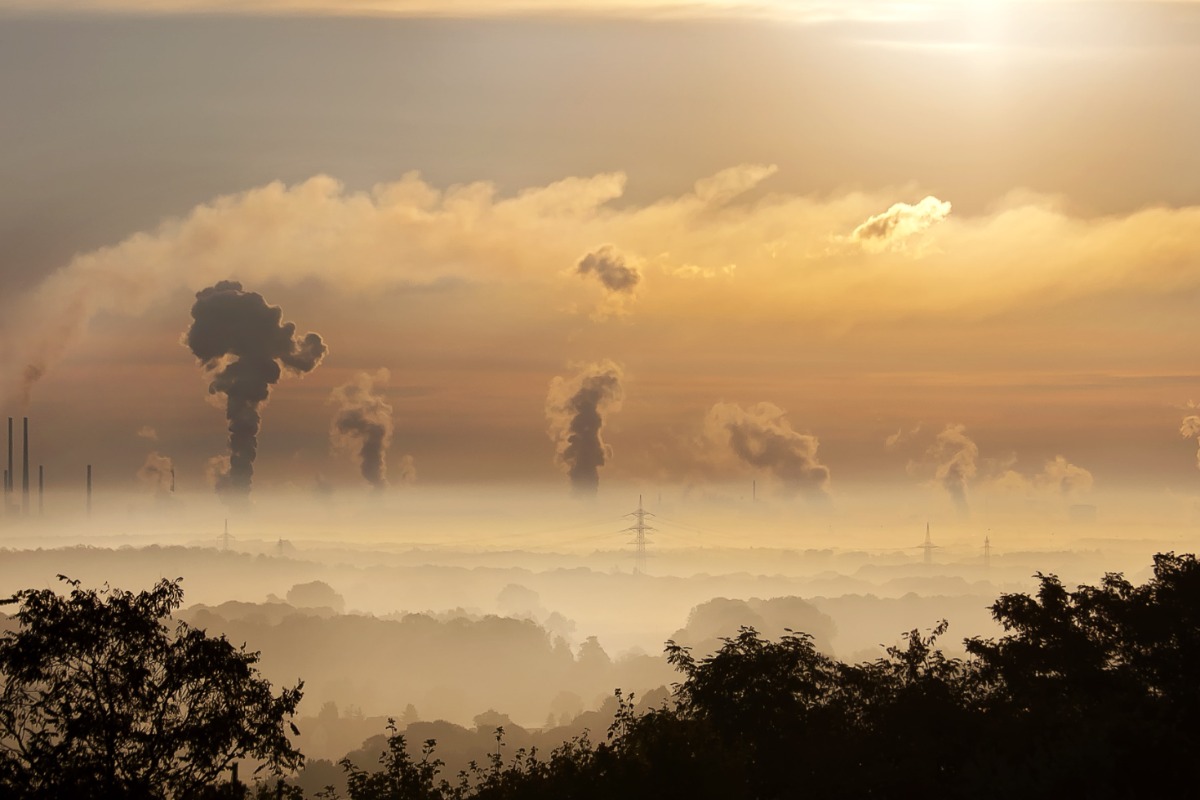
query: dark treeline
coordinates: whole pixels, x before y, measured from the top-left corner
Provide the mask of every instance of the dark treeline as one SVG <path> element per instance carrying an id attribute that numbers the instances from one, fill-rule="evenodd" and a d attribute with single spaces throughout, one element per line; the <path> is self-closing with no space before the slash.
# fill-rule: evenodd
<path id="1" fill-rule="evenodd" d="M 608 730 L 582 733 L 555 747 L 539 751 L 497 714 L 480 715 L 472 737 L 491 737 L 490 755 L 456 773 L 441 758 L 435 727 L 391 728 L 340 765 L 341 775 L 327 762 L 309 764 L 312 773 L 284 782 L 270 777 L 245 790 L 214 775 L 248 755 L 282 776 L 298 759 L 281 731 L 295 710 L 299 687 L 273 697 L 250 669 L 255 657 L 219 644 L 206 649 L 204 634 L 182 622 L 172 638 L 148 625 L 179 604 L 166 582 L 154 603 L 118 593 L 122 614 L 77 587 L 69 604 L 46 591 L 17 593 L 19 628 L 0 639 L 0 672 L 6 681 L 0 714 L 0 787 L 11 796 L 209 797 L 245 795 L 448 800 L 526 798 L 699 798 L 1120 797 L 1173 796 L 1193 783 L 1192 756 L 1200 742 L 1200 565 L 1192 555 L 1156 555 L 1152 576 L 1141 586 L 1110 573 L 1097 585 L 1068 589 L 1056 576 L 1039 574 L 1035 593 L 1001 595 L 990 608 L 1005 634 L 965 641 L 966 658 L 947 658 L 938 645 L 946 626 L 911 633 L 877 660 L 849 664 L 821 652 L 807 633 L 793 632 L 773 641 L 746 627 L 706 655 L 672 641 L 665 650 L 679 683 L 655 705 L 617 693 Z M 198 681 L 220 674 L 236 704 L 210 704 L 221 746 L 206 741 L 176 700 L 165 702 L 154 693 Z M 185 670 L 178 677 L 129 644 L 132 634 L 148 637 L 152 650 L 177 659 Z M 117 667 L 99 688 L 72 675 L 102 655 Z M 164 720 L 175 739 L 159 747 L 153 733 Z M 138 771 L 150 754 L 160 777 L 162 784 Z M 338 788 L 315 789 L 322 774 Z M 107 795 L 88 791 L 103 779 Z M 191 765 L 186 773 L 172 768 L 180 760 Z M 173 642 L 190 642 L 176 657 Z"/>

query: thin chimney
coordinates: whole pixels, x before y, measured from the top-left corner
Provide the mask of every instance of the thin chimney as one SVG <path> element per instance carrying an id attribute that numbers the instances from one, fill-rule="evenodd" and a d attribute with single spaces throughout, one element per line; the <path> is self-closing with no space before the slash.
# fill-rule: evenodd
<path id="1" fill-rule="evenodd" d="M 8 416 L 7 461 L 7 469 L 5 475 L 4 491 L 6 495 L 11 494 L 13 488 L 14 482 L 13 445 L 13 418 Z"/>
<path id="2" fill-rule="evenodd" d="M 28 417 L 23 417 L 23 473 L 22 496 L 22 511 L 25 515 L 29 513 L 29 491 L 30 487 L 29 480 L 29 421 Z"/>
<path id="3" fill-rule="evenodd" d="M 92 506 L 92 465 L 88 464 L 87 469 L 86 498 L 86 510 L 88 515 L 91 516 Z"/>
<path id="4" fill-rule="evenodd" d="M 44 515 L 44 465 L 38 465 L 38 511 L 39 515 Z"/>

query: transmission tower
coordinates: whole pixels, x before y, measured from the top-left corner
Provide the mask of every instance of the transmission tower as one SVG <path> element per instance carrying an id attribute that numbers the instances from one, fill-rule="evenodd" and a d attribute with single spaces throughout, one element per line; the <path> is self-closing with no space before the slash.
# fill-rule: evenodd
<path id="1" fill-rule="evenodd" d="M 985 568 L 990 568 L 991 548 L 990 541 L 990 537 L 985 535 L 985 541 L 983 547 L 983 564 Z"/>
<path id="2" fill-rule="evenodd" d="M 923 560 L 926 565 L 932 564 L 932 552 L 937 546 L 932 543 L 931 539 L 929 523 L 927 521 L 924 543 L 920 546 L 924 553 Z"/>
<path id="3" fill-rule="evenodd" d="M 646 533 L 655 531 L 656 529 L 646 524 L 646 518 L 656 516 L 652 513 L 644 510 L 642 500 L 642 495 L 639 495 L 639 504 L 637 510 L 623 516 L 632 517 L 636 520 L 633 525 L 621 531 L 635 533 L 634 541 L 635 551 L 635 572 L 645 573 L 646 549 L 647 541 L 645 537 Z"/>
<path id="4" fill-rule="evenodd" d="M 229 550 L 230 538 L 228 522 L 227 517 L 224 522 L 223 547 L 224 552 Z"/>

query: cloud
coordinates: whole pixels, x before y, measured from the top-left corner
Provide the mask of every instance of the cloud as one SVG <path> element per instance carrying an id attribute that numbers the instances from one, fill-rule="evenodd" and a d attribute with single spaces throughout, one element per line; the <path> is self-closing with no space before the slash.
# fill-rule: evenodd
<path id="1" fill-rule="evenodd" d="M 916 204 L 896 203 L 886 211 L 872 216 L 853 230 L 849 238 L 871 252 L 901 248 L 907 239 L 925 231 L 947 217 L 951 210 L 951 204 L 928 195 Z"/>
<path id="2" fill-rule="evenodd" d="M 413 173 L 363 192 L 348 191 L 331 177 L 319 176 L 291 186 L 275 183 L 215 199 L 152 230 L 133 234 L 120 243 L 77 256 L 27 294 L 6 300 L 1 322 L 7 369 L 0 370 L 0 395 L 23 403 L 36 380 L 65 355 L 98 313 L 132 316 L 231 275 L 245 282 L 290 285 L 309 280 L 341 294 L 433 285 L 449 280 L 520 288 L 519 301 L 536 308 L 567 308 L 586 288 L 560 279 L 562 270 L 600 242 L 620 242 L 623 252 L 639 253 L 661 270 L 662 290 L 639 299 L 639 317 L 665 323 L 702 317 L 715 324 L 751 309 L 763 324 L 798 324 L 796 310 L 802 303 L 804 325 L 837 327 L 918 318 L 958 321 L 1011 310 L 1036 311 L 1094 296 L 1163 296 L 1200 287 L 1193 259 L 1200 248 L 1200 207 L 1150 208 L 1122 216 L 1082 219 L 1069 216 L 1051 199 L 1027 195 L 1007 197 L 986 215 L 939 218 L 936 246 L 915 263 L 903 245 L 938 218 L 943 204 L 932 198 L 872 216 L 872 210 L 893 202 L 892 190 L 819 198 L 782 194 L 749 194 L 774 168 L 743 164 L 697 182 L 694 190 L 646 204 L 611 204 L 624 193 L 626 178 L 619 173 L 572 177 L 503 197 L 491 183 L 471 183 L 440 191 Z M 824 244 L 849 229 L 848 246 L 830 249 Z M 354 269 L 331 271 L 330 264 L 354 264 Z"/>
<path id="3" fill-rule="evenodd" d="M 373 487 L 382 488 L 387 485 L 387 452 L 393 433 L 392 407 L 375 389 L 386 384 L 390 376 L 386 369 L 380 369 L 374 374 L 360 373 L 353 381 L 333 389 L 329 402 L 337 403 L 338 409 L 332 421 L 330 435 L 334 446 L 354 453 L 358 456 L 362 476 Z"/>
<path id="4" fill-rule="evenodd" d="M 159 437 L 157 432 L 152 426 L 143 426 L 134 434 L 138 437 L 151 441 L 157 441 Z"/>
<path id="5" fill-rule="evenodd" d="M 162 14 L 179 13 L 260 14 L 273 13 L 356 16 L 437 17 L 499 17 L 534 14 L 618 16 L 657 19 L 667 16 L 680 19 L 769 19 L 796 22 L 818 23 L 836 20 L 873 20 L 878 21 L 923 19 L 929 16 L 929 9 L 917 4 L 899 4 L 868 0 L 792 0 L 787 3 L 764 3 L 759 0 L 578 0 L 240 0 L 235 5 L 223 0 L 4 0 L 0 6 L 10 10 L 45 11 L 49 4 L 56 11 L 112 11 Z"/>
<path id="6" fill-rule="evenodd" d="M 568 474 L 573 492 L 583 495 L 596 494 L 599 486 L 599 470 L 612 456 L 611 448 L 604 442 L 602 435 L 605 416 L 619 410 L 623 397 L 623 370 L 617 363 L 606 360 L 578 367 L 574 375 L 567 377 L 555 377 L 551 382 L 545 408 L 550 438 L 556 442 L 556 461 Z"/>
<path id="7" fill-rule="evenodd" d="M 819 461 L 817 453 L 819 444 L 817 437 L 794 430 L 784 410 L 770 403 L 762 402 L 743 408 L 736 403 L 718 402 L 709 410 L 704 425 L 706 435 L 710 441 L 732 453 L 739 462 L 773 476 L 786 493 L 803 495 L 811 499 L 827 499 L 831 471 Z"/>

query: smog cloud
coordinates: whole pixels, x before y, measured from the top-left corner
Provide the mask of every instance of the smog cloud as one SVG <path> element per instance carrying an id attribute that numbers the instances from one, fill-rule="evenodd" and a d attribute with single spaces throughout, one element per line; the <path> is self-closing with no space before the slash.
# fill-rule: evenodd
<path id="1" fill-rule="evenodd" d="M 583 366 L 571 377 L 556 377 L 551 381 L 545 411 L 549 424 L 549 435 L 556 443 L 556 462 L 567 471 L 573 492 L 581 495 L 596 494 L 599 484 L 599 470 L 611 456 L 611 448 L 603 441 L 602 432 L 605 415 L 619 410 L 623 395 L 623 369 L 612 361 L 605 360 Z"/>
<path id="2" fill-rule="evenodd" d="M 811 500 L 827 500 L 830 475 L 828 467 L 820 463 L 817 453 L 820 440 L 815 436 L 796 431 L 787 418 L 784 410 L 769 402 L 761 402 L 744 409 L 739 404 L 720 402 L 711 407 L 705 421 L 705 431 L 710 439 L 728 448 L 739 461 L 754 468 L 764 470 L 774 477 L 788 494 L 802 494 Z"/>
<path id="3" fill-rule="evenodd" d="M 332 392 L 330 402 L 336 403 L 338 408 L 331 425 L 330 437 L 334 446 L 355 453 L 359 460 L 361 474 L 372 487 L 381 488 L 387 486 L 387 452 L 393 433 L 392 407 L 376 391 L 376 387 L 386 385 L 390 373 L 384 368 L 373 374 L 361 373 L 351 382 L 335 388 Z"/>
<path id="4" fill-rule="evenodd" d="M 948 425 L 938 434 L 928 453 L 936 461 L 935 481 L 949 493 L 959 514 L 965 517 L 970 513 L 967 491 L 970 480 L 976 475 L 979 452 L 977 444 L 965 433 L 965 425 L 952 423 Z"/>
<path id="5" fill-rule="evenodd" d="M 237 281 L 220 281 L 198 292 L 191 311 L 193 322 L 185 337 L 185 343 L 212 377 L 208 393 L 225 395 L 229 435 L 229 460 L 226 471 L 213 470 L 217 490 L 244 496 L 250 492 L 254 461 L 257 451 L 257 437 L 261 421 L 260 408 L 269 396 L 271 386 L 279 381 L 284 368 L 296 374 L 309 373 L 320 363 L 328 348 L 316 332 L 297 338 L 294 323 L 282 322 L 282 309 L 268 305 L 260 294 L 244 291 Z"/>

